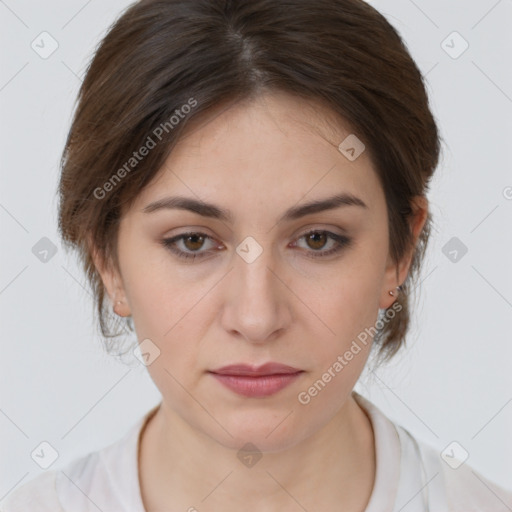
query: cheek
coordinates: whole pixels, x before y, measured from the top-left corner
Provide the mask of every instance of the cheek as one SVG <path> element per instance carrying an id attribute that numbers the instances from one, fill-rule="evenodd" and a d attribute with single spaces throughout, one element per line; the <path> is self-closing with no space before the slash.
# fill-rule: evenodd
<path id="1" fill-rule="evenodd" d="M 145 273 L 130 283 L 127 291 L 132 312 L 133 321 L 139 337 L 148 337 L 155 340 L 159 345 L 172 346 L 175 340 L 193 339 L 194 333 L 200 326 L 195 319 L 199 310 L 198 306 L 204 293 L 200 287 L 185 290 L 170 278 L 166 279 L 160 274 Z"/>
<path id="2" fill-rule="evenodd" d="M 323 421 L 334 416 L 350 394 L 361 374 L 366 363 L 371 347 L 371 342 L 364 343 L 357 340 L 349 343 L 341 342 L 329 353 L 324 353 L 324 358 L 317 366 L 318 370 L 313 372 L 298 391 L 296 399 L 301 412 L 309 417 L 323 418 Z"/>
<path id="3" fill-rule="evenodd" d="M 179 281 L 173 274 L 165 250 L 158 246 L 154 240 L 149 240 L 142 234 L 138 235 L 135 229 L 133 234 L 127 234 L 120 238 L 120 265 L 123 271 L 123 284 L 134 322 L 139 338 L 161 338 L 183 314 L 179 315 L 184 308 L 184 301 L 189 297 L 183 297 L 183 287 L 180 288 Z"/>
<path id="4" fill-rule="evenodd" d="M 167 293 L 165 280 L 158 280 L 154 278 L 150 269 L 143 269 L 141 264 L 137 266 L 132 266 L 132 271 L 126 272 L 127 278 L 125 284 L 125 288 L 133 319 L 140 340 L 141 337 L 147 338 L 160 337 L 169 327 L 164 327 L 171 319 L 170 311 L 172 311 L 173 305 Z"/>
<path id="5" fill-rule="evenodd" d="M 330 273 L 330 278 L 314 293 L 307 295 L 308 285 L 304 282 L 301 291 L 309 307 L 317 316 L 308 311 L 310 330 L 309 338 L 316 341 L 309 357 L 315 370 L 302 390 L 306 393 L 305 400 L 309 400 L 312 406 L 311 411 L 317 407 L 335 411 L 356 383 L 363 370 L 370 352 L 379 310 L 380 291 L 383 275 L 383 257 L 369 257 L 369 247 L 361 246 L 334 271 Z M 377 244 L 374 238 L 372 248 Z M 312 386 L 310 395 L 308 387 Z"/>
<path id="6" fill-rule="evenodd" d="M 383 275 L 383 264 L 382 259 L 372 258 L 365 255 L 364 251 L 355 251 L 327 273 L 317 274 L 316 279 L 307 279 L 296 280 L 294 284 L 294 291 L 309 308 L 304 310 L 308 318 L 311 328 L 316 330 L 321 337 L 326 340 L 333 339 L 333 345 L 340 349 L 344 344 L 348 343 L 366 328 L 374 324 L 377 319 Z"/>
<path id="7" fill-rule="evenodd" d="M 165 369 L 177 375 L 197 364 L 197 352 L 200 347 L 193 340 L 200 340 L 205 327 L 211 319 L 206 315 L 211 315 L 213 310 L 208 300 L 207 292 L 211 285 L 189 281 L 184 281 L 183 276 L 179 275 L 165 257 L 165 252 L 156 248 L 152 253 L 142 256 L 135 251 L 126 256 L 124 262 L 125 288 L 138 341 L 149 339 L 160 349 L 160 357 L 148 369 L 154 378 L 158 372 L 164 372 L 164 379 L 170 378 L 165 373 Z"/>

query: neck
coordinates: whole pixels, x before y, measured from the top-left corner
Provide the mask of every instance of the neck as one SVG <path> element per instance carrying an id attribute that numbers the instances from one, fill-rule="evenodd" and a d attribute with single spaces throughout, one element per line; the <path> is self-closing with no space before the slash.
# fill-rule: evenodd
<path id="1" fill-rule="evenodd" d="M 375 477 L 375 454 L 373 430 L 367 415 L 351 395 L 336 415 L 318 431 L 293 447 L 277 452 L 267 452 L 253 465 L 244 467 L 237 458 L 238 450 L 227 448 L 216 441 L 191 427 L 163 403 L 154 415 L 150 418 L 141 434 L 139 460 L 139 469 L 142 497 L 147 512 L 171 509 L 194 510 L 204 504 L 211 510 L 276 510 L 302 508 L 308 510 L 346 510 L 363 511 L 369 500 Z"/>

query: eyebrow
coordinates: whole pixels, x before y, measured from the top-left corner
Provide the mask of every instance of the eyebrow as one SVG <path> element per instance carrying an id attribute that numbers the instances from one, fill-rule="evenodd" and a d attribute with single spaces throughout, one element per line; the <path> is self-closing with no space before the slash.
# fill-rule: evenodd
<path id="1" fill-rule="evenodd" d="M 150 213 L 161 210 L 172 209 L 176 209 L 187 210 L 198 214 L 202 216 L 228 222 L 232 222 L 233 216 L 231 212 L 213 204 L 192 198 L 181 196 L 169 196 L 151 203 L 141 210 L 145 213 Z M 368 206 L 359 198 L 349 193 L 342 193 L 323 199 L 316 200 L 289 208 L 281 217 L 278 222 L 282 222 L 291 221 L 311 214 L 334 209 L 345 206 L 356 206 L 368 209 Z"/>

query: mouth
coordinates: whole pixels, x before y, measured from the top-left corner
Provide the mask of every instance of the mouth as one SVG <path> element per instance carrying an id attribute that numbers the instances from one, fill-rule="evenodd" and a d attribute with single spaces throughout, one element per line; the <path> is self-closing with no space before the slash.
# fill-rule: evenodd
<path id="1" fill-rule="evenodd" d="M 229 365 L 210 371 L 213 373 L 221 375 L 244 376 L 251 376 L 255 377 L 277 375 L 287 375 L 297 373 L 303 371 L 297 368 L 279 363 L 271 362 L 258 366 L 242 363 Z"/>
<path id="2" fill-rule="evenodd" d="M 278 363 L 267 363 L 257 367 L 246 364 L 237 364 L 225 366 L 209 372 L 216 380 L 232 391 L 242 396 L 258 398 L 272 395 L 285 388 L 297 379 L 304 371 L 290 366 Z"/>

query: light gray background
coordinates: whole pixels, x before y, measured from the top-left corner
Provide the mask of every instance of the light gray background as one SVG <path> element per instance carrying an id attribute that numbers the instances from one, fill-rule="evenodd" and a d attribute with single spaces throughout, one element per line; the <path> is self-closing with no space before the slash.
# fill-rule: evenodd
<path id="1" fill-rule="evenodd" d="M 467 463 L 501 485 L 512 487 L 512 343 L 509 323 L 512 317 L 512 154 L 510 150 L 512 103 L 511 40 L 512 1 L 372 0 L 372 4 L 399 30 L 423 73 L 427 76 L 432 108 L 447 144 L 429 196 L 436 225 L 424 268 L 419 303 L 406 351 L 387 367 L 365 375 L 356 388 L 415 435 L 442 450 L 455 439 L 470 453 Z M 15 487 L 42 472 L 30 455 L 42 441 L 48 441 L 61 454 L 52 469 L 120 438 L 138 418 L 159 401 L 159 393 L 142 365 L 121 363 L 106 355 L 92 318 L 92 299 L 74 256 L 63 253 L 56 230 L 58 162 L 71 119 L 72 108 L 85 67 L 101 37 L 129 2 L 120 0 L 60 1 L 0 0 L 1 73 L 0 77 L 1 155 L 0 223 L 1 227 L 0 298 L 2 354 L 0 372 L 0 500 Z M 30 46 L 43 30 L 49 32 L 60 46 L 48 59 L 42 59 Z M 441 43 L 456 30 L 470 45 L 456 60 L 446 53 Z M 58 253 L 44 264 L 30 250 L 44 236 L 58 246 Z M 441 250 L 455 236 L 467 246 L 468 254 L 454 263 Z M 461 48 L 460 41 L 447 39 L 454 52 Z"/>

